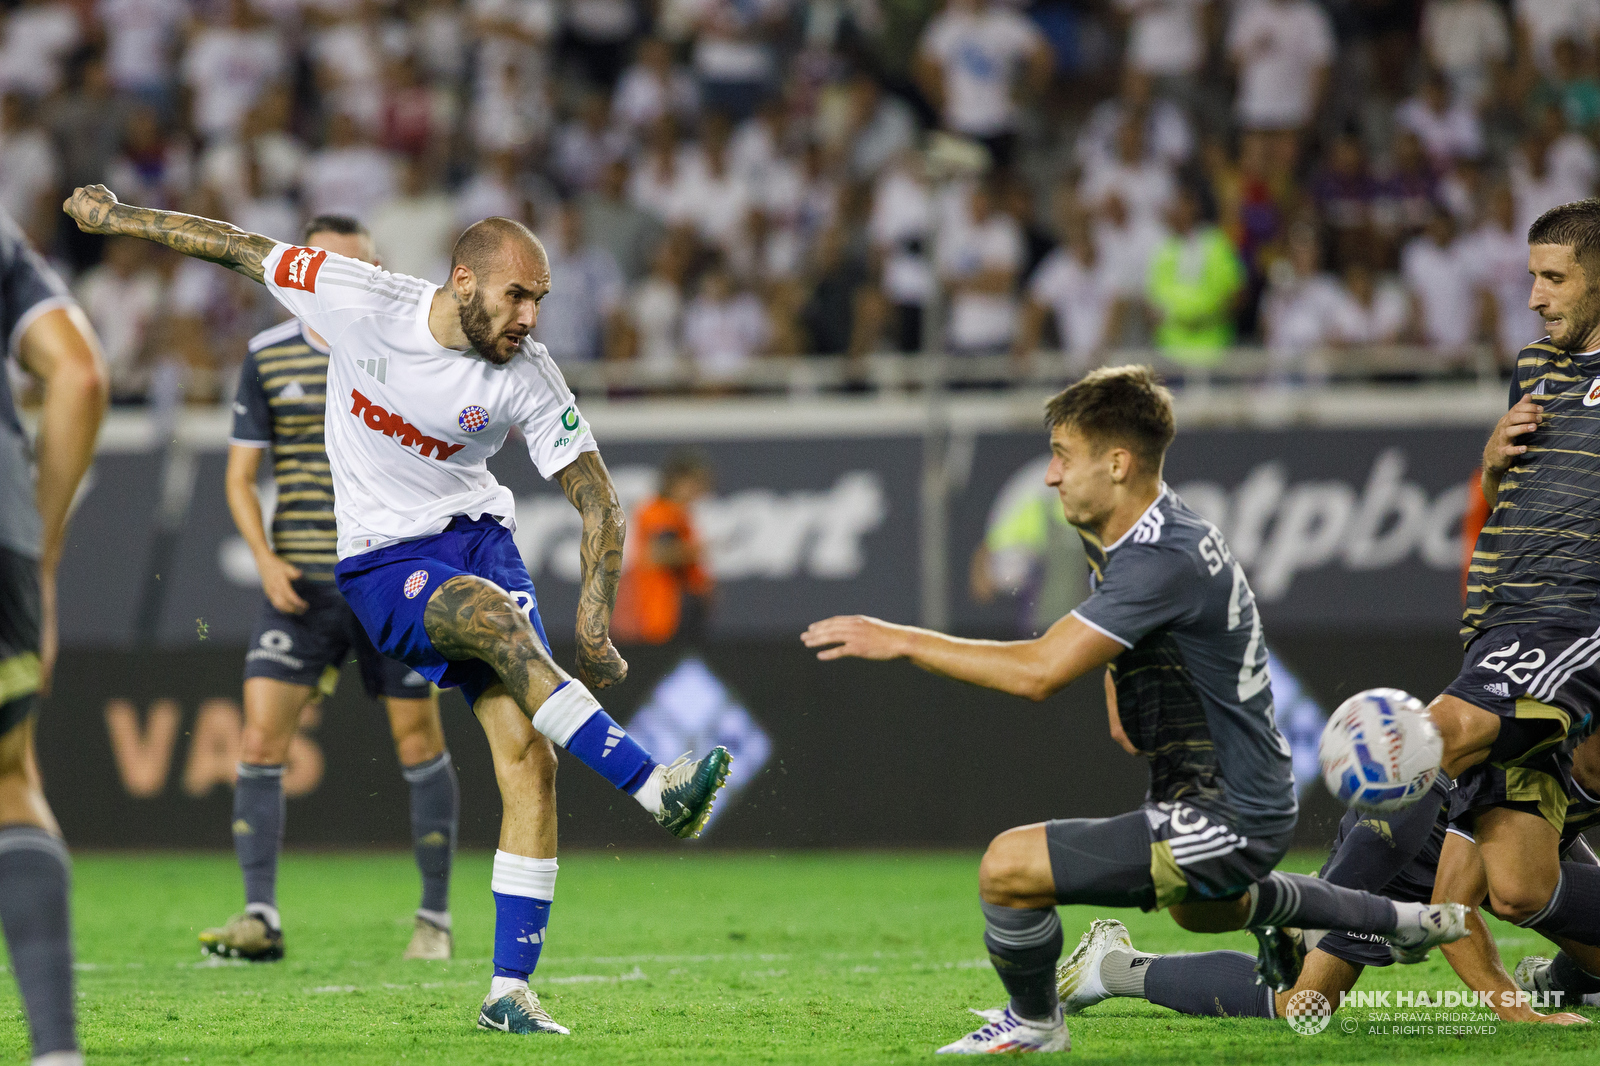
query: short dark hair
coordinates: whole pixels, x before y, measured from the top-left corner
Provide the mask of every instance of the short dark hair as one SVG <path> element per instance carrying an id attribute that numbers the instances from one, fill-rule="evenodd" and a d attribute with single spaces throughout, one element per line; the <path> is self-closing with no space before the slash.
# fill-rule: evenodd
<path id="1" fill-rule="evenodd" d="M 350 236 L 370 236 L 369 231 L 360 221 L 351 216 L 335 214 L 322 214 L 314 217 L 307 222 L 303 230 L 303 239 L 308 240 L 316 233 L 326 232 Z"/>
<path id="2" fill-rule="evenodd" d="M 458 266 L 465 265 L 476 275 L 481 276 L 492 258 L 498 253 L 508 239 L 523 238 L 542 249 L 537 238 L 528 227 L 515 220 L 498 216 L 492 216 L 468 226 L 458 239 L 452 251 L 451 272 Z"/>
<path id="3" fill-rule="evenodd" d="M 1581 262 L 1592 281 L 1600 282 L 1600 198 L 1586 198 L 1561 205 L 1546 211 L 1535 220 L 1528 232 L 1529 245 L 1557 245 L 1571 248 L 1575 257 Z"/>
<path id="4" fill-rule="evenodd" d="M 1098 445 L 1118 444 L 1129 449 L 1140 461 L 1158 472 L 1166 450 L 1175 437 L 1176 428 L 1171 395 L 1150 367 L 1139 365 L 1098 368 L 1052 398 L 1046 405 L 1046 424 L 1052 429 L 1062 426 L 1077 431 Z"/>

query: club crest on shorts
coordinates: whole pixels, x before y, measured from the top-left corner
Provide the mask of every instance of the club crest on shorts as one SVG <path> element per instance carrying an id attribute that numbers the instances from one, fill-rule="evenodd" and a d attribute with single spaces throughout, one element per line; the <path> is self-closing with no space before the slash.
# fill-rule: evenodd
<path id="1" fill-rule="evenodd" d="M 413 599 L 419 594 L 426 585 L 429 579 L 429 572 L 424 569 L 418 569 L 408 576 L 403 585 L 403 592 L 406 598 Z"/>
<path id="2" fill-rule="evenodd" d="M 481 431 L 489 425 L 490 419 L 488 413 L 483 407 L 476 405 L 471 405 L 462 409 L 458 415 L 458 423 L 461 429 L 469 433 L 475 433 Z"/>
<path id="3" fill-rule="evenodd" d="M 1592 407 L 1600 403 L 1600 377 L 1597 377 L 1591 384 L 1583 399 L 1584 406 L 1588 407 Z"/>

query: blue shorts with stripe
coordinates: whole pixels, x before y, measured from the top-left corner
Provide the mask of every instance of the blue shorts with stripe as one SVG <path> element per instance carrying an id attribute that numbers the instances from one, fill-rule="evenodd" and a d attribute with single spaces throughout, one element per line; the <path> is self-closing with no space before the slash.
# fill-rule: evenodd
<path id="1" fill-rule="evenodd" d="M 1593 731 L 1595 706 L 1600 705 L 1600 628 L 1583 629 L 1539 623 L 1498 625 L 1482 631 L 1467 645 L 1460 673 L 1444 692 L 1474 706 L 1523 724 L 1513 732 L 1519 737 L 1514 746 L 1498 745 L 1493 757 L 1496 762 L 1513 765 L 1561 745 L 1568 737 L 1583 738 Z"/>
<path id="2" fill-rule="evenodd" d="M 440 688 L 460 687 L 470 707 L 499 678 L 488 664 L 477 659 L 448 660 L 434 646 L 425 630 L 424 615 L 430 596 L 449 579 L 466 574 L 483 578 L 506 590 L 526 613 L 537 635 L 548 651 L 549 645 L 538 611 L 533 584 L 510 531 L 491 515 L 475 519 L 457 515 L 440 534 L 392 544 L 339 561 L 334 571 L 338 588 L 379 651 L 410 666 Z"/>

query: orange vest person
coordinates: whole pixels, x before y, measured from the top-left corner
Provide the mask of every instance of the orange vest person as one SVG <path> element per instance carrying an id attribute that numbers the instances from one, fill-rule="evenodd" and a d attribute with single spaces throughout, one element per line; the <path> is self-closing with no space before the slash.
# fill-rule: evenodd
<path id="1" fill-rule="evenodd" d="M 625 560 L 612 622 L 613 631 L 625 641 L 662 645 L 677 638 L 693 641 L 701 637 L 713 582 L 704 564 L 703 549 L 693 525 L 692 505 L 712 489 L 712 471 L 706 458 L 696 450 L 673 453 L 662 466 L 660 494 L 642 504 L 630 519 Z"/>

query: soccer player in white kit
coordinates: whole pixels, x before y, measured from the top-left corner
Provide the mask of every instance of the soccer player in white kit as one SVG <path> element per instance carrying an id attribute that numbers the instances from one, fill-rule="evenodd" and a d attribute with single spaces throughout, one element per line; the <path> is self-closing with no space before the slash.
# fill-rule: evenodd
<path id="1" fill-rule="evenodd" d="M 492 884 L 496 904 L 495 971 L 478 1018 L 478 1027 L 520 1033 L 563 1033 L 526 984 L 542 949 L 557 868 L 553 741 L 634 797 L 666 828 L 681 838 L 698 834 L 727 775 L 730 755 L 720 746 L 698 761 L 658 765 L 550 655 L 530 578 L 511 537 L 515 502 L 485 466 L 516 424 L 541 475 L 555 478 L 583 517 L 583 580 L 577 619 L 578 674 L 597 689 L 621 681 L 628 667 L 609 640 L 609 623 L 622 558 L 624 515 L 588 425 L 545 347 L 529 338 L 552 277 L 543 248 L 525 226 L 495 217 L 469 227 L 455 246 L 450 279 L 444 288 L 317 248 L 289 246 L 212 219 L 123 205 L 103 185 L 77 189 L 63 207 L 85 232 L 137 236 L 224 265 L 258 281 L 330 345 L 325 438 L 336 491 L 338 586 L 380 652 L 405 662 L 441 687 L 460 687 L 487 734 L 505 807 Z"/>

